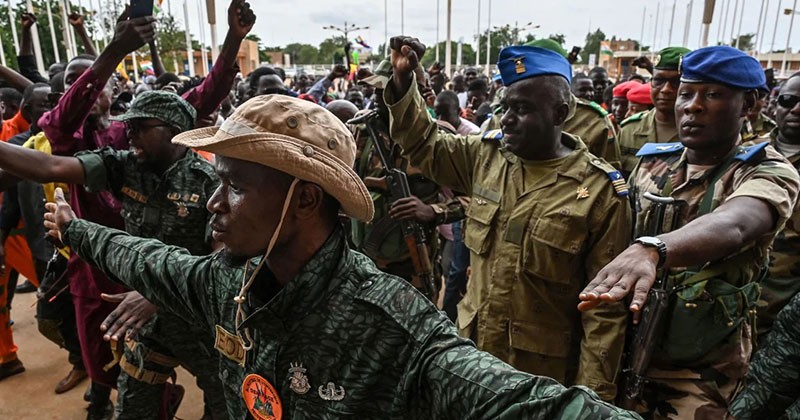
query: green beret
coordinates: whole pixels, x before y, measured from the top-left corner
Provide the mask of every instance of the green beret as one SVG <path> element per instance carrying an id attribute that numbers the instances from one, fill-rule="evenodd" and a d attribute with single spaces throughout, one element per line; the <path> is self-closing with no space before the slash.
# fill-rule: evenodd
<path id="1" fill-rule="evenodd" d="M 690 49 L 682 47 L 667 47 L 660 51 L 654 63 L 654 68 L 660 70 L 673 70 L 678 71 L 681 57 L 690 52 Z"/>
<path id="2" fill-rule="evenodd" d="M 553 51 L 559 54 L 565 58 L 567 58 L 568 54 L 566 50 L 557 42 L 549 38 L 531 41 L 523 45 L 529 46 L 542 48 Z"/>

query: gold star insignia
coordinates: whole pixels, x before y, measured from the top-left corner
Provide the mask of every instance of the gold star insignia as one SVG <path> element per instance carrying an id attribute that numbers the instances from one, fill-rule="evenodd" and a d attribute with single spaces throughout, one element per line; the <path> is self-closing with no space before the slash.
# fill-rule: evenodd
<path id="1" fill-rule="evenodd" d="M 589 191 L 587 187 L 579 187 L 576 192 L 577 196 L 576 199 L 584 199 L 589 197 L 590 196 Z"/>

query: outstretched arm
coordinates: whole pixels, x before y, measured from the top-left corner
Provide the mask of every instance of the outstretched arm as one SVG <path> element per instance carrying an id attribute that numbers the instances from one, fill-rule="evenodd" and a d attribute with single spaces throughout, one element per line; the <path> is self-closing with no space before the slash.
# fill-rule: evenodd
<path id="1" fill-rule="evenodd" d="M 34 150 L 0 141 L 0 168 L 19 177 L 32 180 L 39 183 L 60 182 L 72 184 L 83 184 L 85 179 L 83 167 L 77 158 L 51 155 Z"/>

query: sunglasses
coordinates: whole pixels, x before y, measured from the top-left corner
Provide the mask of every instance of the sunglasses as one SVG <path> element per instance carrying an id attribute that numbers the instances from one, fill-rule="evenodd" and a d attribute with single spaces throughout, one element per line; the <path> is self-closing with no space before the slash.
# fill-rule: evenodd
<path id="1" fill-rule="evenodd" d="M 680 77 L 669 78 L 653 77 L 651 80 L 652 87 L 656 88 L 660 88 L 664 86 L 667 82 L 673 89 L 678 89 L 680 82 Z"/>
<path id="2" fill-rule="evenodd" d="M 777 97 L 777 102 L 779 106 L 789 109 L 793 109 L 800 101 L 800 96 L 788 94 L 782 94 Z"/>

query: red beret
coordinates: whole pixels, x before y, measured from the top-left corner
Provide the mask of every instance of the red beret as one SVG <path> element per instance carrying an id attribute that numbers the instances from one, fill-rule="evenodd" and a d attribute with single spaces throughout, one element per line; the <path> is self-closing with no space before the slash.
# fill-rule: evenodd
<path id="1" fill-rule="evenodd" d="M 641 84 L 641 83 L 634 81 L 627 81 L 621 83 L 617 85 L 613 88 L 613 97 L 619 97 L 626 98 L 629 91 L 633 88 Z"/>
<path id="2" fill-rule="evenodd" d="M 651 85 L 648 83 L 644 84 L 639 84 L 638 86 L 634 86 L 631 90 L 629 90 L 626 97 L 629 102 L 632 103 L 647 105 L 653 105 L 651 97 Z"/>

